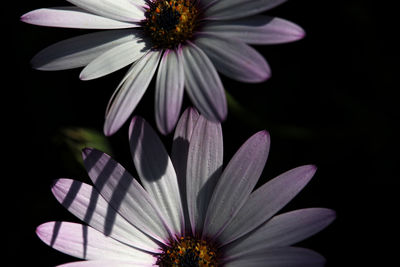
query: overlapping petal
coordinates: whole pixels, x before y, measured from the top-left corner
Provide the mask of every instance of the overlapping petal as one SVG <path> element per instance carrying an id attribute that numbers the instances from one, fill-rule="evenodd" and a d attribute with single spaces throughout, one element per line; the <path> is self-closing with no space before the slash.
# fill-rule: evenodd
<path id="1" fill-rule="evenodd" d="M 186 186 L 188 209 L 192 232 L 195 236 L 201 234 L 207 210 L 213 191 L 222 171 L 223 155 L 223 143 L 221 125 L 207 120 L 201 115 L 197 121 L 192 134 L 189 146 L 186 176 Z"/>
<path id="2" fill-rule="evenodd" d="M 169 234 L 166 223 L 151 197 L 135 179 L 118 163 L 106 154 L 94 149 L 85 149 L 83 152 L 84 165 L 97 191 L 101 194 L 111 207 L 132 224 L 142 231 L 161 242 L 165 242 L 168 238 Z"/>
<path id="3" fill-rule="evenodd" d="M 139 22 L 145 18 L 144 13 L 142 9 L 144 2 L 143 0 L 66 0 L 69 2 L 79 7 L 92 13 L 112 19 L 121 21 L 134 22 Z"/>
<path id="4" fill-rule="evenodd" d="M 243 144 L 230 161 L 224 170 L 218 182 L 211 198 L 205 221 L 203 236 L 216 238 L 232 219 L 248 199 L 262 172 L 268 156 L 270 141 L 269 135 L 266 131 L 262 131 L 255 134 L 251 137 Z"/>
<path id="5" fill-rule="evenodd" d="M 267 10 L 271 9 L 285 2 L 287 0 L 220 0 L 214 2 L 205 12 L 205 17 L 211 19 L 224 20 L 241 18 L 249 16 L 260 13 Z"/>
<path id="6" fill-rule="evenodd" d="M 130 64 L 144 56 L 149 50 L 146 43 L 141 39 L 136 38 L 132 40 L 121 44 L 110 49 L 96 58 L 87 65 L 82 71 L 80 75 L 80 79 L 85 80 L 95 79 L 106 75 L 110 73 L 120 69 Z"/>
<path id="7" fill-rule="evenodd" d="M 184 75 L 182 59 L 182 53 L 180 49 L 176 50 L 166 50 L 161 60 L 156 81 L 155 104 L 155 115 L 158 128 L 162 134 L 167 134 L 171 132 L 175 126 L 177 122 L 181 108 L 183 98 L 184 86 Z"/>
<path id="8" fill-rule="evenodd" d="M 184 62 L 185 84 L 188 94 L 195 106 L 200 112 L 204 116 L 208 119 L 214 121 L 222 121 L 226 118 L 227 112 L 227 105 L 226 98 L 222 83 L 214 66 L 210 60 L 204 52 L 192 43 L 182 49 Z"/>
<path id="9" fill-rule="evenodd" d="M 64 40 L 54 44 L 44 49 L 34 56 L 31 62 L 32 65 L 35 69 L 51 71 L 57 70 L 70 69 L 85 66 L 102 54 L 114 47 L 130 41 L 136 38 L 135 32 L 131 30 L 112 30 L 108 31 L 104 31 L 86 34 Z"/>
<path id="10" fill-rule="evenodd" d="M 257 15 L 249 17 L 233 20 L 217 21 L 211 21 L 205 24 L 202 29 L 202 32 L 208 33 L 212 33 L 219 36 L 219 37 L 236 39 L 249 44 L 275 44 L 291 42 L 301 39 L 305 36 L 305 31 L 299 26 L 287 20 L 279 18 L 260 15 Z"/>
<path id="11" fill-rule="evenodd" d="M 159 244 L 132 225 L 113 208 L 108 203 L 92 186 L 81 182 L 69 179 L 58 179 L 52 187 L 52 191 L 58 201 L 73 214 L 90 226 L 106 235 L 111 237 L 121 242 L 137 248 L 156 253 L 159 252 L 158 248 Z"/>
<path id="12" fill-rule="evenodd" d="M 214 34 L 203 34 L 195 40 L 195 44 L 203 50 L 211 60 L 218 71 L 231 78 L 239 81 L 253 83 L 264 81 L 270 77 L 270 68 L 263 56 L 253 48 L 243 42 L 229 38 L 222 38 Z"/>
<path id="13" fill-rule="evenodd" d="M 335 212 L 329 209 L 319 208 L 309 208 L 289 212 L 275 216 L 256 230 L 234 242 L 223 247 L 222 250 L 227 255 L 234 258 L 240 258 L 242 255 L 249 254 L 275 247 L 282 247 L 289 246 L 305 239 L 320 231 L 330 224 L 335 219 Z"/>
<path id="14" fill-rule="evenodd" d="M 266 183 L 251 194 L 248 200 L 240 210 L 231 223 L 220 235 L 221 245 L 226 244 L 250 232 L 273 216 L 278 211 L 282 208 L 298 194 L 310 180 L 313 176 L 316 170 L 316 167 L 312 165 L 305 165 L 286 172 Z"/>
<path id="15" fill-rule="evenodd" d="M 130 69 L 125 77 L 118 87 L 110 101 L 106 113 L 106 120 L 104 126 L 104 131 L 105 135 L 112 135 L 124 124 L 129 117 L 144 94 L 157 68 L 161 53 L 157 51 L 149 52 L 135 63 Z"/>
<path id="16" fill-rule="evenodd" d="M 138 27 L 138 25 L 134 23 L 124 22 L 111 19 L 93 14 L 86 11 L 78 7 L 70 6 L 64 7 L 45 8 L 34 10 L 23 15 L 21 18 L 22 21 L 28 23 L 41 26 L 58 27 L 69 28 L 92 29 L 112 29 L 127 28 Z"/>
<path id="17" fill-rule="evenodd" d="M 161 211 L 171 230 L 170 231 L 171 236 L 177 235 L 184 232 L 184 223 L 183 212 L 175 170 L 166 150 L 158 136 L 146 121 L 139 117 L 134 117 L 131 122 L 129 129 L 129 140 L 133 161 L 139 176 L 144 187 Z"/>
<path id="18" fill-rule="evenodd" d="M 38 226 L 36 232 L 40 239 L 51 247 L 64 253 L 78 258 L 90 260 L 99 260 L 103 259 L 110 260 L 124 260 L 138 262 L 149 263 L 154 262 L 154 258 L 151 254 L 132 248 L 104 235 L 100 232 L 92 228 L 85 225 L 75 223 L 63 222 L 49 222 Z"/>
<path id="19" fill-rule="evenodd" d="M 290 267 L 294 266 L 299 267 L 320 267 L 324 266 L 326 261 L 324 257 L 317 253 L 311 250 L 303 248 L 295 247 L 281 247 L 277 248 L 273 248 L 262 251 L 259 251 L 259 253 L 250 253 L 242 256 L 233 260 L 228 261 L 224 266 L 229 267 L 240 267 L 244 266 L 249 267 L 258 267 L 262 266 L 275 267 Z"/>

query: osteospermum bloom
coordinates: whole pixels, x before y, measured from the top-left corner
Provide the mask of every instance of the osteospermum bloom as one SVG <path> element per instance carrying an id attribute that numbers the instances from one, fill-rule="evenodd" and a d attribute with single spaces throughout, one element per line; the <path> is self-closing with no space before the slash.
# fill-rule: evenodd
<path id="1" fill-rule="evenodd" d="M 266 162 L 270 143 L 268 132 L 264 131 L 256 133 L 243 144 L 222 171 L 223 143 L 220 124 L 209 121 L 190 108 L 181 117 L 175 133 L 171 158 L 152 128 L 141 117 L 133 117 L 129 131 L 131 153 L 141 184 L 137 181 L 119 164 L 106 154 L 94 149 L 87 148 L 83 152 L 84 164 L 94 186 L 70 179 L 58 179 L 51 190 L 59 202 L 88 225 L 68 222 L 48 222 L 37 227 L 37 234 L 45 243 L 62 252 L 86 260 L 70 263 L 64 266 L 191 266 L 322 266 L 325 259 L 314 251 L 292 245 L 318 232 L 330 224 L 335 217 L 335 212 L 325 208 L 307 208 L 274 215 L 284 206 L 308 183 L 316 170 L 313 165 L 302 166 L 285 172 L 253 191 Z"/>
<path id="2" fill-rule="evenodd" d="M 110 135 L 116 132 L 129 117 L 144 94 L 156 71 L 155 116 L 158 129 L 164 134 L 171 132 L 175 126 L 180 113 L 184 88 L 193 103 L 203 116 L 214 121 L 223 121 L 228 113 L 224 89 L 217 71 L 238 81 L 251 83 L 265 81 L 270 75 L 270 69 L 264 58 L 248 44 L 275 44 L 298 40 L 304 36 L 304 31 L 298 26 L 284 19 L 257 14 L 283 3 L 287 0 L 104 0 L 67 0 L 76 6 L 37 9 L 22 16 L 22 21 L 43 26 L 90 29 L 109 29 L 105 31 L 87 34 L 59 42 L 39 52 L 32 60 L 33 67 L 42 70 L 58 70 L 84 67 L 80 75 L 83 80 L 95 79 L 132 64 L 130 68 L 110 99 L 106 112 L 104 134 Z"/>

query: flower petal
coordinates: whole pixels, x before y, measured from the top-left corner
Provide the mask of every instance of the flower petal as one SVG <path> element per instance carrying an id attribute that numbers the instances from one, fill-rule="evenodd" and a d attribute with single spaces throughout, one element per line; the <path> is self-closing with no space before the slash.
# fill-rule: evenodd
<path id="1" fill-rule="evenodd" d="M 239 81 L 252 83 L 264 81 L 270 77 L 271 70 L 269 66 L 262 55 L 253 48 L 243 42 L 228 38 L 220 38 L 219 36 L 212 34 L 203 34 L 195 39 L 195 44 L 199 46 L 207 55 L 210 58 L 217 70 L 228 77 Z"/>
<path id="2" fill-rule="evenodd" d="M 36 233 L 43 242 L 55 249 L 61 252 L 78 258 L 90 260 L 99 260 L 103 259 L 114 260 L 129 260 L 146 263 L 154 261 L 154 257 L 150 254 L 133 248 L 123 244 L 109 237 L 104 236 L 102 233 L 92 228 L 85 225 L 75 223 L 63 222 L 47 222 L 37 227 Z"/>
<path id="3" fill-rule="evenodd" d="M 285 0 L 221 0 L 219 1 L 215 1 L 215 3 L 205 10 L 205 17 L 209 19 L 223 20 L 234 19 L 245 17 L 260 13 L 267 10 L 271 9 L 287 1 Z"/>
<path id="4" fill-rule="evenodd" d="M 332 210 L 324 208 L 309 208 L 307 209 L 297 210 L 278 215 L 273 218 L 254 231 L 222 248 L 224 255 L 230 255 L 228 257 L 239 258 L 248 253 L 254 253 L 258 251 L 264 251 L 269 248 L 276 247 L 282 247 L 291 245 L 301 241 L 319 232 L 331 223 L 335 217 L 335 212 Z"/>
<path id="5" fill-rule="evenodd" d="M 171 160 L 174 166 L 175 171 L 177 175 L 184 215 L 185 221 L 185 229 L 191 229 L 189 215 L 188 216 L 187 197 L 186 183 L 187 179 L 186 176 L 187 164 L 188 156 L 189 144 L 192 134 L 194 127 L 199 116 L 198 112 L 193 108 L 187 108 L 182 115 L 180 119 L 177 124 L 174 135 L 172 148 L 171 153 Z"/>
<path id="6" fill-rule="evenodd" d="M 24 22 L 36 25 L 44 26 L 57 27 L 69 28 L 92 29 L 113 29 L 126 28 L 139 27 L 135 24 L 127 22 L 123 22 L 115 20 L 92 14 L 80 8 L 72 6 L 67 7 L 61 7 L 45 8 L 34 10 L 23 15 L 20 19 Z"/>
<path id="7" fill-rule="evenodd" d="M 119 21 L 137 22 L 145 19 L 144 13 L 142 9 L 143 4 L 144 0 L 66 0 L 75 5 L 92 13 L 112 19 L 121 20 Z"/>
<path id="8" fill-rule="evenodd" d="M 169 238 L 169 233 L 165 227 L 165 223 L 157 207 L 149 195 L 135 179 L 119 164 L 106 154 L 94 149 L 85 148 L 83 152 L 84 165 L 95 187 L 108 203 L 114 209 L 129 222 L 140 230 L 161 242 L 165 242 Z"/>
<path id="9" fill-rule="evenodd" d="M 144 250 L 156 253 L 159 253 L 159 244 L 125 220 L 116 210 L 112 208 L 102 196 L 90 185 L 69 179 L 60 179 L 55 182 L 52 188 L 53 193 L 59 202 L 73 214 L 83 221 L 102 233 L 128 245 Z"/>
<path id="10" fill-rule="evenodd" d="M 157 135 L 144 119 L 136 116 L 132 119 L 129 129 L 129 141 L 133 160 L 138 174 L 144 187 L 161 211 L 171 230 L 170 232 L 171 236 L 183 233 L 184 222 L 182 206 L 179 192 L 179 188 L 175 171 L 172 163 L 165 148 Z"/>
<path id="11" fill-rule="evenodd" d="M 286 267 L 290 266 L 303 267 L 323 267 L 326 261 L 324 257 L 314 251 L 308 249 L 297 247 L 282 247 L 280 248 L 272 248 L 258 253 L 254 253 L 246 255 L 228 262 L 223 266 L 230 267 L 240 267 L 244 266 L 249 267 L 258 267 L 262 266 L 275 267 Z"/>
<path id="12" fill-rule="evenodd" d="M 316 171 L 316 167 L 312 165 L 306 165 L 293 169 L 282 174 L 266 183 L 251 194 L 249 199 L 234 218 L 231 223 L 220 235 L 221 245 L 226 244 L 248 233 L 269 219 L 278 211 L 283 207 L 299 193 L 310 180 Z"/>
<path id="13" fill-rule="evenodd" d="M 105 135 L 109 136 L 115 133 L 125 122 L 131 114 L 144 94 L 157 68 L 161 53 L 156 51 L 157 52 L 149 52 L 135 63 L 128 72 L 125 77 L 116 90 L 115 95 L 110 99 L 109 106 L 106 113 L 106 118 L 104 126 L 104 131 Z"/>
<path id="14" fill-rule="evenodd" d="M 201 234 L 208 206 L 216 184 L 221 174 L 223 161 L 223 142 L 221 125 L 207 120 L 201 115 L 197 121 L 189 145 L 187 171 L 186 175 L 187 179 L 186 183 L 187 192 L 188 210 L 193 234 L 197 235 Z"/>
<path id="15" fill-rule="evenodd" d="M 185 75 L 185 84 L 188 94 L 195 106 L 200 112 L 204 116 L 208 119 L 214 121 L 222 121 L 226 118 L 227 112 L 227 104 L 224 89 L 217 72 L 215 68 L 210 60 L 203 51 L 193 44 L 191 43 L 182 49 Z"/>
<path id="16" fill-rule="evenodd" d="M 246 141 L 235 154 L 223 172 L 211 198 L 205 222 L 203 236 L 216 238 L 232 219 L 248 199 L 250 194 L 257 182 L 264 168 L 268 155 L 270 144 L 269 134 L 264 130 L 255 134 Z"/>
<path id="17" fill-rule="evenodd" d="M 80 75 L 80 79 L 85 80 L 95 79 L 106 75 L 110 73 L 120 69 L 128 65 L 137 60 L 145 55 L 148 50 L 146 43 L 141 39 L 138 38 L 124 43 L 110 49 L 89 63 L 82 71 Z"/>
<path id="18" fill-rule="evenodd" d="M 96 260 L 92 261 L 82 261 L 72 262 L 56 266 L 59 267 L 110 267 L 108 266 L 117 267 L 132 267 L 136 266 L 147 267 L 153 267 L 155 263 L 154 264 L 154 260 L 151 262 L 145 264 L 141 262 L 129 261 L 123 261 L 111 260 L 113 261 L 107 260 Z"/>
<path id="19" fill-rule="evenodd" d="M 133 30 L 111 30 L 109 31 L 103 31 L 82 35 L 64 40 L 54 44 L 44 49 L 34 56 L 31 62 L 33 68 L 41 70 L 57 70 L 70 69 L 85 66 L 93 60 L 108 50 L 114 47 L 132 40 L 136 37 Z"/>
<path id="20" fill-rule="evenodd" d="M 166 50 L 161 60 L 156 81 L 155 102 L 155 115 L 157 126 L 161 133 L 165 135 L 171 132 L 175 126 L 177 122 L 183 99 L 184 81 L 184 76 L 182 60 L 182 54 L 180 50 Z"/>
<path id="21" fill-rule="evenodd" d="M 299 26 L 289 21 L 279 18 L 260 15 L 234 20 L 224 21 L 210 21 L 205 24 L 202 29 L 202 32 L 208 33 L 212 33 L 221 37 L 237 39 L 246 43 L 253 44 L 275 44 L 291 42 L 301 39 L 305 36 L 304 30 Z"/>

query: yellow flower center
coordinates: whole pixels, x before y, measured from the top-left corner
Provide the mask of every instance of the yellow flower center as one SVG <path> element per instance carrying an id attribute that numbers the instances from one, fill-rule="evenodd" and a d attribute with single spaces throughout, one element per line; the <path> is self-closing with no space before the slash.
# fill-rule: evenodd
<path id="1" fill-rule="evenodd" d="M 159 255 L 157 263 L 159 266 L 166 267 L 218 267 L 216 249 L 212 245 L 208 243 L 204 240 L 200 240 L 189 237 L 181 237 L 179 241 L 173 240 L 169 246 L 163 249 L 163 253 Z"/>
<path id="2" fill-rule="evenodd" d="M 198 11 L 192 0 L 154 0 L 149 2 L 149 6 L 145 13 L 146 19 L 141 23 L 145 32 L 150 38 L 152 42 L 153 48 L 169 49 L 176 48 L 181 43 L 191 38 L 196 24 L 196 20 L 198 13 Z"/>

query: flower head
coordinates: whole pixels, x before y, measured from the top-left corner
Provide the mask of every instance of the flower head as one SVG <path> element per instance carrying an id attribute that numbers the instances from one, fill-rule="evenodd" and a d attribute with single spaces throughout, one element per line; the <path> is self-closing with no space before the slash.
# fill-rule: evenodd
<path id="1" fill-rule="evenodd" d="M 270 140 L 267 131 L 257 132 L 243 144 L 223 170 L 222 167 L 223 150 L 221 125 L 207 120 L 192 109 L 187 109 L 181 118 L 176 129 L 172 151 L 170 158 L 160 140 L 150 126 L 141 117 L 133 117 L 129 131 L 132 156 L 141 184 L 137 181 L 119 164 L 106 154 L 94 149 L 87 148 L 83 152 L 84 164 L 94 186 L 70 179 L 58 179 L 52 188 L 53 193 L 59 202 L 88 225 L 66 222 L 47 222 L 37 228 L 37 235 L 47 244 L 60 251 L 85 260 L 67 264 L 66 266 L 255 266 L 322 266 L 325 258 L 315 252 L 292 245 L 320 231 L 332 222 L 336 212 L 323 208 L 307 208 L 274 215 L 284 206 L 309 182 L 316 170 L 312 165 L 298 167 L 282 174 L 254 190 L 268 156 Z"/>
<path id="2" fill-rule="evenodd" d="M 227 106 L 223 86 L 217 71 L 233 79 L 251 83 L 265 81 L 270 75 L 270 68 L 265 60 L 250 44 L 272 44 L 290 42 L 304 37 L 304 31 L 298 26 L 286 20 L 257 14 L 272 8 L 286 1 L 284 0 L 102 0 L 67 0 L 76 6 L 37 9 L 22 16 L 22 21 L 43 26 L 108 30 L 83 35 L 59 42 L 42 50 L 32 60 L 33 67 L 42 70 L 57 70 L 84 67 L 79 77 L 84 80 L 94 79 L 108 74 L 131 64 L 132 65 L 112 96 L 107 109 L 104 129 L 105 135 L 111 135 L 117 131 L 129 117 L 142 97 L 156 72 L 155 115 L 158 128 L 163 134 L 170 133 L 175 126 L 180 113 L 184 88 L 194 105 L 207 119 L 220 122 L 226 118 Z"/>

